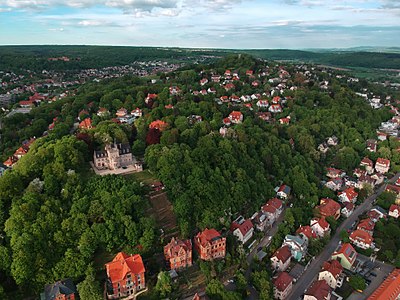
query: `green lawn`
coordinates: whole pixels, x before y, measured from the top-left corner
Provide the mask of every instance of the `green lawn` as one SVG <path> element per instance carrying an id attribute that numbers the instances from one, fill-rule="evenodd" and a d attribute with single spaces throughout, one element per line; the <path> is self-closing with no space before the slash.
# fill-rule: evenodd
<path id="1" fill-rule="evenodd" d="M 136 181 L 145 183 L 145 184 L 149 185 L 159 180 L 148 170 L 143 170 L 145 171 L 130 174 L 126 176 L 134 178 Z"/>

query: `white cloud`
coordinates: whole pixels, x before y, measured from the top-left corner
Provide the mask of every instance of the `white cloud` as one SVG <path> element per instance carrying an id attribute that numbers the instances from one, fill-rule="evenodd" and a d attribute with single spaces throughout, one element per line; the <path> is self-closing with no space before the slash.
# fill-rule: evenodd
<path id="1" fill-rule="evenodd" d="M 80 8 L 85 8 L 102 5 L 109 7 L 117 8 L 128 11 L 133 10 L 151 11 L 155 8 L 176 8 L 179 0 L 0 0 L 0 7 L 6 8 L 21 9 L 34 9 L 41 10 L 57 6 L 64 6 Z"/>

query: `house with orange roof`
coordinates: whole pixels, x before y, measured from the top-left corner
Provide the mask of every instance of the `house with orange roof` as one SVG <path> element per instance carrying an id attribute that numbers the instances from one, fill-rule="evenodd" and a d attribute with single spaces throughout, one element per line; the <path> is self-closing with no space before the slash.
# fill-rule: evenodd
<path id="1" fill-rule="evenodd" d="M 292 256 L 289 246 L 285 245 L 278 249 L 270 258 L 271 264 L 272 269 L 276 271 L 285 271 L 288 267 L 290 263 Z"/>
<path id="2" fill-rule="evenodd" d="M 85 119 L 79 123 L 79 128 L 82 129 L 90 129 L 94 128 L 92 126 L 92 122 L 91 118 L 87 118 Z"/>
<path id="3" fill-rule="evenodd" d="M 239 111 L 232 111 L 229 115 L 228 117 L 231 122 L 235 124 L 239 124 L 243 122 L 243 114 Z"/>
<path id="4" fill-rule="evenodd" d="M 224 258 L 226 253 L 226 238 L 221 236 L 221 235 L 218 231 L 214 229 L 210 229 L 206 228 L 206 229 L 198 233 L 194 238 L 194 242 L 195 248 L 199 255 L 201 260 L 212 260 L 222 258 Z"/>
<path id="5" fill-rule="evenodd" d="M 252 237 L 254 232 L 254 228 L 252 223 L 250 219 L 244 219 L 243 216 L 240 216 L 232 222 L 231 226 L 231 230 L 234 236 L 236 236 L 241 243 L 244 244 Z"/>
<path id="6" fill-rule="evenodd" d="M 326 221 L 325 217 L 320 217 L 322 218 L 313 218 L 310 222 L 310 226 L 312 230 L 316 235 L 317 237 L 321 238 L 325 236 L 330 233 L 330 226 L 328 222 Z"/>
<path id="7" fill-rule="evenodd" d="M 293 277 L 286 272 L 281 272 L 273 279 L 272 284 L 273 282 L 273 287 L 274 299 L 287 299 L 287 298 L 291 291 L 293 286 Z"/>
<path id="8" fill-rule="evenodd" d="M 192 243 L 190 239 L 186 240 L 177 240 L 173 236 L 171 240 L 164 248 L 164 253 L 165 259 L 167 263 L 171 270 L 176 270 L 189 267 L 192 265 Z"/>
<path id="9" fill-rule="evenodd" d="M 367 232 L 363 230 L 357 229 L 350 234 L 349 238 L 352 243 L 356 246 L 362 249 L 368 249 L 372 247 L 373 245 L 373 239 L 370 233 Z"/>
<path id="10" fill-rule="evenodd" d="M 161 131 L 163 131 L 168 128 L 168 123 L 161 120 L 157 120 L 152 122 L 151 122 L 149 126 L 149 128 L 153 129 L 157 129 Z"/>
<path id="11" fill-rule="evenodd" d="M 394 204 L 392 204 L 389 209 L 389 211 L 388 215 L 397 219 L 398 217 L 399 219 L 400 211 L 400 205 Z"/>
<path id="12" fill-rule="evenodd" d="M 368 299 L 369 300 L 394 300 L 399 299 L 400 293 L 400 269 L 397 268 L 392 271 L 383 282 L 372 294 Z"/>
<path id="13" fill-rule="evenodd" d="M 5 166 L 11 168 L 18 160 L 18 158 L 13 155 L 9 157 L 8 158 L 8 159 L 2 163 L 5 165 Z"/>
<path id="14" fill-rule="evenodd" d="M 319 273 L 318 280 L 324 280 L 333 290 L 337 288 L 338 286 L 338 282 L 340 286 L 341 285 L 340 276 L 343 272 L 343 268 L 341 264 L 336 260 L 331 260 L 333 261 L 328 261 L 324 262 L 322 269 Z"/>
<path id="15" fill-rule="evenodd" d="M 354 187 L 350 187 L 339 193 L 338 196 L 339 201 L 343 203 L 349 202 L 351 203 L 355 203 L 357 200 L 358 194 L 355 190 Z"/>
<path id="16" fill-rule="evenodd" d="M 266 108 L 264 109 L 268 108 L 269 104 L 268 100 L 258 100 L 256 104 L 257 107 L 260 108 Z"/>
<path id="17" fill-rule="evenodd" d="M 383 174 L 387 173 L 389 171 L 390 167 L 390 160 L 382 158 L 378 158 L 375 165 L 375 170 L 380 173 Z"/>
<path id="18" fill-rule="evenodd" d="M 143 113 L 141 109 L 140 108 L 136 108 L 131 111 L 131 115 L 135 117 L 136 118 L 142 117 Z"/>
<path id="19" fill-rule="evenodd" d="M 106 288 L 107 299 L 120 299 L 118 298 L 134 295 L 138 292 L 146 288 L 145 275 L 145 269 L 142 258 L 139 254 L 129 255 L 123 252 L 119 252 L 110 263 L 105 264 L 107 276 Z"/>
<path id="20" fill-rule="evenodd" d="M 320 216 L 325 217 L 333 216 L 336 220 L 339 219 L 340 215 L 340 211 L 341 207 L 340 204 L 333 200 L 329 198 L 324 198 L 320 200 L 320 205 L 316 207 L 316 209 L 320 215 Z"/>
<path id="21" fill-rule="evenodd" d="M 351 270 L 352 267 L 355 262 L 357 257 L 357 253 L 356 251 L 351 244 L 347 243 L 343 243 L 345 244 L 340 245 L 338 249 L 332 254 L 331 259 L 339 261 L 340 264 L 346 269 Z"/>
<path id="22" fill-rule="evenodd" d="M 330 286 L 327 284 L 325 280 L 317 280 L 319 281 L 314 281 L 312 284 L 306 291 L 303 298 L 305 300 L 330 300 L 331 298 L 331 294 L 332 290 Z"/>
<path id="23" fill-rule="evenodd" d="M 29 149 L 30 148 L 22 146 L 20 147 L 14 152 L 14 156 L 18 158 L 19 159 L 27 153 Z"/>
<path id="24" fill-rule="evenodd" d="M 276 198 L 273 198 L 268 201 L 265 205 L 261 207 L 261 210 L 266 217 L 267 221 L 270 225 L 274 223 L 283 211 L 283 203 L 280 199 Z"/>

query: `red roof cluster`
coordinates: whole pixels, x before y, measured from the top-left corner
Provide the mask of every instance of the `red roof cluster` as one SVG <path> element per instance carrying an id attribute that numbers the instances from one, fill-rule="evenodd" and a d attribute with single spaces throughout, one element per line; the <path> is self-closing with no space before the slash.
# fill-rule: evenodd
<path id="1" fill-rule="evenodd" d="M 272 257 L 276 257 L 278 260 L 283 262 L 283 263 L 290 259 L 292 255 L 290 249 L 288 245 L 286 245 L 280 248 L 274 253 Z"/>

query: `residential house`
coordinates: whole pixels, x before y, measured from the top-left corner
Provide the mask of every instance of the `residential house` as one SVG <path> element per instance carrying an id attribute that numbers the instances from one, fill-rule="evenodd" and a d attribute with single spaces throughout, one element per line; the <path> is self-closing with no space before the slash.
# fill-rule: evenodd
<path id="1" fill-rule="evenodd" d="M 358 230 L 362 230 L 370 234 L 371 235 L 373 235 L 375 224 L 376 223 L 369 218 L 367 218 L 362 220 L 358 223 L 357 228 Z"/>
<path id="2" fill-rule="evenodd" d="M 52 284 L 49 284 L 45 285 L 44 292 L 40 294 L 40 299 L 43 300 L 73 300 L 77 299 L 78 292 L 77 291 L 76 287 L 73 282 L 72 279 L 65 279 L 56 282 Z"/>
<path id="3" fill-rule="evenodd" d="M 283 203 L 280 199 L 274 198 L 268 201 L 265 205 L 261 207 L 261 210 L 265 215 L 267 219 L 267 222 L 271 225 L 275 222 L 283 210 Z"/>
<path id="4" fill-rule="evenodd" d="M 281 105 L 279 104 L 273 104 L 271 105 L 270 105 L 268 110 L 270 111 L 268 112 L 275 113 L 281 113 L 283 111 Z"/>
<path id="5" fill-rule="evenodd" d="M 320 152 L 325 153 L 329 150 L 329 146 L 324 142 L 324 143 L 319 144 L 318 148 L 317 148 Z"/>
<path id="6" fill-rule="evenodd" d="M 348 202 L 346 204 L 345 202 L 343 209 L 342 207 L 341 212 L 342 216 L 343 216 L 347 218 L 353 213 L 355 207 L 353 203 Z"/>
<path id="7" fill-rule="evenodd" d="M 171 86 L 170 88 L 169 86 L 169 91 L 171 95 L 177 95 L 181 93 L 181 89 L 177 86 Z"/>
<path id="8" fill-rule="evenodd" d="M 388 215 L 397 219 L 398 217 L 399 219 L 400 211 L 400 205 L 394 204 L 392 204 L 389 209 L 389 211 Z"/>
<path id="9" fill-rule="evenodd" d="M 383 141 L 385 141 L 387 138 L 388 134 L 387 134 L 383 132 L 377 132 L 377 136 L 378 140 Z"/>
<path id="10" fill-rule="evenodd" d="M 237 124 L 242 123 L 243 119 L 243 114 L 239 111 L 232 111 L 229 115 L 228 117 L 231 122 L 235 124 Z"/>
<path id="11" fill-rule="evenodd" d="M 93 159 L 93 163 L 96 168 L 100 170 L 108 169 L 110 170 L 114 170 L 134 165 L 137 170 L 141 170 L 143 166 L 139 163 L 134 163 L 133 158 L 129 144 L 124 144 L 118 143 L 120 144 L 109 144 L 105 146 L 104 150 L 94 151 Z"/>
<path id="12" fill-rule="evenodd" d="M 343 243 L 332 255 L 331 258 L 332 260 L 336 260 L 346 269 L 351 270 L 352 267 L 357 257 L 357 253 L 351 244 L 347 243 Z"/>
<path id="13" fill-rule="evenodd" d="M 366 147 L 368 151 L 372 152 L 376 152 L 377 150 L 377 141 L 373 139 L 370 139 L 366 141 Z"/>
<path id="14" fill-rule="evenodd" d="M 127 114 L 127 110 L 125 108 L 121 108 L 117 110 L 116 115 L 118 117 L 125 117 Z"/>
<path id="15" fill-rule="evenodd" d="M 396 196 L 396 203 L 399 204 L 398 201 L 399 203 L 400 197 L 400 186 L 396 185 L 388 184 L 385 189 L 386 192 L 390 192 L 395 194 Z"/>
<path id="16" fill-rule="evenodd" d="M 362 249 L 367 249 L 371 248 L 373 244 L 372 245 L 373 240 L 372 236 L 367 232 L 366 231 L 357 229 L 350 234 L 349 238 L 352 243 L 356 246 Z"/>
<path id="17" fill-rule="evenodd" d="M 264 121 L 268 122 L 269 121 L 272 119 L 272 116 L 270 112 L 258 112 L 256 115 L 261 119 Z"/>
<path id="18" fill-rule="evenodd" d="M 131 111 L 131 115 L 136 118 L 138 118 L 142 117 L 143 113 L 141 109 L 139 108 L 135 108 L 135 109 Z"/>
<path id="19" fill-rule="evenodd" d="M 221 235 L 218 231 L 214 229 L 210 229 L 206 228 L 204 231 L 200 232 L 195 236 L 194 240 L 194 244 L 196 249 L 199 254 L 200 259 L 205 260 L 212 260 L 220 258 L 224 258 L 226 253 L 226 238 L 221 236 Z"/>
<path id="20" fill-rule="evenodd" d="M 316 207 L 316 208 L 318 212 L 321 216 L 326 217 L 332 216 L 333 217 L 337 220 L 340 216 L 340 211 L 341 207 L 340 204 L 333 200 L 329 198 L 324 198 L 320 200 L 320 205 Z"/>
<path id="21" fill-rule="evenodd" d="M 315 232 L 314 233 L 313 229 L 308 225 L 304 226 L 301 226 L 296 230 L 296 234 L 300 236 L 304 239 L 306 238 L 309 242 L 312 238 L 316 238 L 317 236 Z"/>
<path id="22" fill-rule="evenodd" d="M 324 262 L 322 269 L 319 273 L 318 280 L 324 280 L 334 291 L 338 285 L 340 276 L 343 272 L 343 268 L 341 264 L 336 260 L 331 260 L 333 261 L 328 261 Z"/>
<path id="23" fill-rule="evenodd" d="M 206 78 L 204 78 L 200 80 L 200 85 L 203 86 L 207 84 L 208 83 L 208 79 Z"/>
<path id="24" fill-rule="evenodd" d="M 236 236 L 241 243 L 244 244 L 252 237 L 254 232 L 254 228 L 252 222 L 248 219 L 244 219 L 243 216 L 240 216 L 232 222 L 231 227 L 231 232 L 232 230 L 234 236 Z"/>
<path id="25" fill-rule="evenodd" d="M 3 166 L 4 165 L 9 168 L 11 168 L 18 160 L 19 159 L 15 156 L 13 155 L 9 157 L 8 158 L 7 160 L 3 162 Z"/>
<path id="26" fill-rule="evenodd" d="M 331 298 L 331 291 L 332 293 L 331 287 L 327 284 L 325 280 L 317 280 L 319 281 L 314 281 L 312 284 L 306 291 L 303 298 L 305 300 L 330 300 Z"/>
<path id="27" fill-rule="evenodd" d="M 288 245 L 284 245 L 276 251 L 270 258 L 271 262 L 272 269 L 276 271 L 285 271 L 288 267 L 290 263 L 292 256 L 290 249 Z"/>
<path id="28" fill-rule="evenodd" d="M 398 268 L 397 268 L 392 271 L 375 291 L 369 296 L 368 300 L 395 300 L 399 299 L 400 295 L 400 269 Z"/>
<path id="29" fill-rule="evenodd" d="M 316 235 L 316 236 L 321 238 L 327 235 L 328 234 L 330 234 L 330 226 L 328 222 L 326 221 L 325 217 L 320 217 L 322 218 L 314 218 L 310 221 L 310 225 L 312 230 Z"/>
<path id="30" fill-rule="evenodd" d="M 336 136 L 332 136 L 327 139 L 327 144 L 330 146 L 335 146 L 337 145 L 339 141 L 337 137 Z"/>
<path id="31" fill-rule="evenodd" d="M 267 227 L 271 225 L 267 218 L 266 214 L 261 211 L 259 211 L 254 214 L 251 219 L 257 230 L 262 231 L 264 231 Z"/>
<path id="32" fill-rule="evenodd" d="M 341 189 L 343 185 L 343 179 L 339 177 L 329 180 L 325 185 L 325 186 L 333 191 L 337 191 Z"/>
<path id="33" fill-rule="evenodd" d="M 359 169 L 361 168 L 355 168 L 353 174 L 358 178 L 362 177 L 360 176 L 365 176 L 367 175 L 367 171 L 365 170 Z"/>
<path id="34" fill-rule="evenodd" d="M 109 110 L 103 107 L 100 107 L 98 111 L 97 112 L 97 116 L 102 117 L 106 117 L 110 115 L 110 114 Z"/>
<path id="35" fill-rule="evenodd" d="M 279 119 L 279 123 L 282 125 L 289 125 L 290 123 L 290 121 L 291 117 L 290 116 L 283 118 Z"/>
<path id="36" fill-rule="evenodd" d="M 92 126 L 92 122 L 91 118 L 87 118 L 85 119 L 79 123 L 79 128 L 82 129 L 90 129 L 94 128 Z"/>
<path id="37" fill-rule="evenodd" d="M 376 173 L 372 175 L 371 174 L 371 178 L 375 181 L 375 185 L 378 185 L 384 182 L 385 176 L 381 173 Z"/>
<path id="38" fill-rule="evenodd" d="M 107 289 L 107 298 L 110 299 L 120 299 L 118 298 L 134 295 L 138 292 L 146 288 L 145 275 L 145 269 L 142 258 L 139 254 L 129 255 L 123 252 L 119 252 L 110 263 L 106 264 L 107 281 L 106 285 Z"/>
<path id="39" fill-rule="evenodd" d="M 339 169 L 333 168 L 329 167 L 331 168 L 327 168 L 327 171 L 326 176 L 333 179 L 345 176 L 346 173 L 343 171 Z"/>
<path id="40" fill-rule="evenodd" d="M 364 157 L 362 161 L 360 162 L 360 166 L 364 167 L 368 174 L 372 174 L 374 171 L 374 165 L 372 160 L 367 157 Z"/>
<path id="41" fill-rule="evenodd" d="M 362 175 L 358 180 L 357 184 L 357 188 L 362 189 L 368 186 L 373 188 L 375 185 L 375 181 L 371 176 L 367 175 Z"/>
<path id="42" fill-rule="evenodd" d="M 277 191 L 277 197 L 281 199 L 285 200 L 289 197 L 291 192 L 291 188 L 288 186 L 284 184 L 280 186 Z"/>
<path id="43" fill-rule="evenodd" d="M 272 281 L 273 285 L 274 299 L 279 299 L 283 300 L 287 298 L 291 291 L 293 286 L 293 277 L 286 272 L 280 272 Z"/>
<path id="44" fill-rule="evenodd" d="M 390 167 L 390 160 L 382 158 L 378 158 L 375 165 L 375 170 L 380 173 L 383 174 L 387 173 L 389 171 Z"/>
<path id="45" fill-rule="evenodd" d="M 152 129 L 157 129 L 162 132 L 163 131 L 168 128 L 169 124 L 168 123 L 161 120 L 158 120 L 154 121 L 149 124 L 149 128 Z"/>
<path id="46" fill-rule="evenodd" d="M 345 203 L 347 202 L 354 203 L 357 201 L 358 194 L 353 187 L 351 187 L 344 190 L 344 191 L 339 193 L 338 198 L 340 202 Z"/>
<path id="47" fill-rule="evenodd" d="M 256 105 L 258 108 L 262 108 L 267 109 L 269 105 L 268 100 L 261 100 L 257 101 Z"/>
<path id="48" fill-rule="evenodd" d="M 374 206 L 367 214 L 369 218 L 371 218 L 372 221 L 377 222 L 379 219 L 386 218 L 387 214 L 387 212 L 380 207 L 378 206 Z"/>
<path id="49" fill-rule="evenodd" d="M 287 235 L 286 234 L 284 241 L 282 245 L 288 245 L 292 254 L 293 258 L 299 261 L 304 257 L 307 251 L 308 241 L 307 239 L 304 239 L 299 236 Z"/>
<path id="50" fill-rule="evenodd" d="M 164 248 L 164 256 L 170 269 L 172 270 L 176 270 L 189 267 L 192 265 L 192 243 L 190 239 L 186 240 L 177 240 L 173 236 L 171 240 Z"/>

